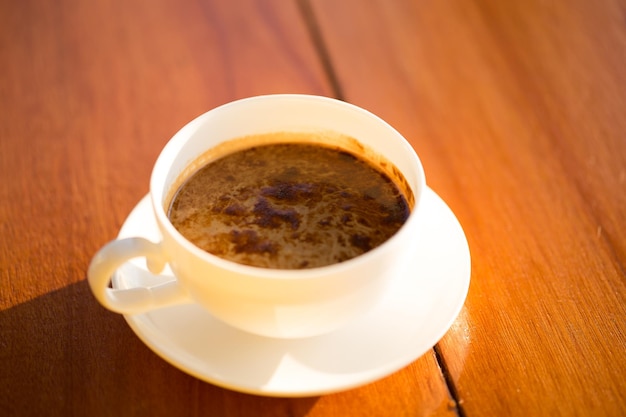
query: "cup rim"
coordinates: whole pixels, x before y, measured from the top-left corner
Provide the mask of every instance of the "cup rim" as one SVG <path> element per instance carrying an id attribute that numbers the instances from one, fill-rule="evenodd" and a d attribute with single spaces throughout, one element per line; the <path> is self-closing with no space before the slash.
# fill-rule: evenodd
<path id="1" fill-rule="evenodd" d="M 424 170 L 418 155 L 408 141 L 395 128 L 378 116 L 356 105 L 330 97 L 316 95 L 298 94 L 269 94 L 243 98 L 226 103 L 209 110 L 190 121 L 171 137 L 160 153 L 153 167 L 150 180 L 150 197 L 154 214 L 163 233 L 167 232 L 173 239 L 187 251 L 199 258 L 218 267 L 235 273 L 267 279 L 307 279 L 337 273 L 347 269 L 351 269 L 359 263 L 368 262 L 373 258 L 380 257 L 391 248 L 396 241 L 409 232 L 414 227 L 408 227 L 416 222 L 420 204 L 426 184 Z M 201 125 L 210 114 L 227 110 L 244 102 L 270 100 L 295 100 L 293 99 L 311 100 L 342 107 L 374 119 L 388 130 L 401 141 L 409 153 L 417 175 L 417 183 L 415 189 L 411 186 L 414 197 L 414 205 L 405 223 L 388 239 L 378 246 L 362 254 L 342 262 L 317 267 L 302 269 L 287 269 L 271 268 L 248 265 L 225 259 L 199 248 L 182 235 L 172 224 L 166 214 L 162 199 L 164 192 L 157 193 L 153 191 L 159 187 L 164 190 L 165 184 L 156 184 L 160 177 L 165 177 L 157 170 L 164 164 L 164 160 L 177 151 L 187 140 L 189 136 L 188 131 L 194 132 L 196 126 Z M 161 169 L 167 171 L 168 166 Z"/>

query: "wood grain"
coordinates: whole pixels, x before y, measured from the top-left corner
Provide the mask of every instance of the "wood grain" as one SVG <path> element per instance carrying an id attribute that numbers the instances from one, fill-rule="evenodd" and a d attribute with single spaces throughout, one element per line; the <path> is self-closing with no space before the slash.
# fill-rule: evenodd
<path id="1" fill-rule="evenodd" d="M 233 392 L 202 382 L 174 368 L 151 352 L 128 327 L 122 317 L 100 308 L 85 283 L 85 270 L 96 249 L 114 237 L 131 209 L 147 191 L 151 168 L 162 146 L 184 123 L 215 106 L 245 96 L 284 92 L 335 95 L 324 68 L 324 61 L 308 30 L 312 21 L 304 18 L 299 3 L 275 0 L 224 2 L 215 0 L 130 2 L 98 0 L 93 2 L 28 0 L 18 2 L 0 1 L 0 61 L 4 64 L 0 83 L 0 413 L 4 415 L 112 415 L 191 416 L 198 415 L 247 416 L 456 415 L 456 409 L 434 353 L 429 352 L 408 367 L 380 381 L 357 389 L 318 398 L 285 399 L 260 397 Z"/>
<path id="2" fill-rule="evenodd" d="M 626 156 L 626 55 L 625 8 L 618 0 L 557 2 L 333 0 L 139 1 L 95 0 L 91 2 L 26 0 L 0 3 L 0 60 L 3 72 L 0 81 L 0 415 L 31 415 L 408 416 L 575 415 L 619 416 L 626 410 Z M 186 122 L 215 106 L 242 97 L 283 91 L 338 96 L 380 115 L 408 138 L 423 160 L 429 185 L 449 203 L 466 231 L 472 254 L 472 283 L 466 306 L 438 346 L 401 371 L 361 388 L 321 397 L 289 399 L 259 397 L 230 391 L 202 382 L 174 368 L 151 352 L 118 316 L 99 307 L 85 283 L 85 270 L 94 251 L 114 237 L 132 207 L 146 193 L 151 168 L 163 144 Z"/>
<path id="3" fill-rule="evenodd" d="M 24 301 L 83 278 L 87 258 L 106 240 L 112 238 L 131 208 L 146 193 L 149 174 L 158 153 L 170 136 L 191 119 L 217 105 L 249 95 L 284 92 L 330 93 L 305 29 L 297 24 L 300 17 L 297 7 L 273 7 L 271 3 L 248 1 L 235 8 L 220 2 L 188 2 L 162 1 L 151 4 L 139 1 L 130 6 L 122 2 L 61 2 L 54 4 L 27 0 L 18 4 L 3 2 L 0 17 L 4 34 L 1 48 L 5 65 L 2 80 L 2 139 L 0 151 L 3 183 L 1 199 L 15 203 L 2 205 L 3 227 L 9 228 L 0 252 L 7 257 L 17 252 L 19 262 L 5 262 L 20 271 L 29 271 L 20 292 L 11 294 L 11 304 Z M 46 265 L 36 259 L 52 262 L 58 265 Z M 67 267 L 71 261 L 73 270 L 58 269 Z"/>
<path id="4" fill-rule="evenodd" d="M 464 312 L 439 347 L 464 415 L 621 415 L 626 408 L 625 384 L 626 324 L 625 236 L 626 224 L 626 118 L 622 115 L 626 102 L 624 8 L 619 2 L 554 2 L 370 1 L 367 8 L 357 1 L 336 2 L 320 0 L 312 4 L 334 70 L 347 100 L 373 110 L 405 134 L 423 159 L 428 183 L 446 199 L 458 216 L 468 236 L 473 258 L 473 282 Z"/>

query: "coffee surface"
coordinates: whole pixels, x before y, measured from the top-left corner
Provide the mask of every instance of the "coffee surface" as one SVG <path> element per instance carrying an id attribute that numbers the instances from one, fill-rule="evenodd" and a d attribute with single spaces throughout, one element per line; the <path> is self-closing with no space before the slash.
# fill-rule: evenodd
<path id="1" fill-rule="evenodd" d="M 383 243 L 401 227 L 408 217 L 410 210 L 405 197 L 392 180 L 367 162 L 345 151 L 311 144 L 282 143 L 258 146 L 238 151 L 215 160 L 202 167 L 182 184 L 172 199 L 168 212 L 170 220 L 180 233 L 197 246 L 220 257 L 239 263 L 267 268 L 290 269 L 312 268 L 341 262 L 357 256 Z"/>

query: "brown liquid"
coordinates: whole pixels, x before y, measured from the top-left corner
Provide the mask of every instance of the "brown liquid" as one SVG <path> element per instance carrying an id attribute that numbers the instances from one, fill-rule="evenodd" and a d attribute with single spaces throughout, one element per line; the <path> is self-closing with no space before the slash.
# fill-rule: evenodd
<path id="1" fill-rule="evenodd" d="M 297 143 L 283 143 L 259 146 L 237 151 L 213 161 L 202 167 L 181 185 L 174 196 L 167 215 L 180 233 L 197 246 L 220 257 L 239 263 L 267 268 L 294 269 L 318 267 L 348 260 L 372 249 L 383 243 L 399 229 L 407 219 L 410 210 L 405 197 L 389 177 L 366 162 L 345 151 L 317 145 Z"/>

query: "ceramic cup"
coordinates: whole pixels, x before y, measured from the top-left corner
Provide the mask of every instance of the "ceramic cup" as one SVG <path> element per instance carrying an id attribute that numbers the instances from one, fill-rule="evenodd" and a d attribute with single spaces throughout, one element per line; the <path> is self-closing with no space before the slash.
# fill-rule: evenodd
<path id="1" fill-rule="evenodd" d="M 196 118 L 176 133 L 163 149 L 154 166 L 150 182 L 150 199 L 161 237 L 157 243 L 139 237 L 118 239 L 107 244 L 94 257 L 88 269 L 88 281 L 97 300 L 108 309 L 123 314 L 141 314 L 157 308 L 191 302 L 201 305 L 216 317 L 236 328 L 264 336 L 282 338 L 294 338 L 314 336 L 340 328 L 353 319 L 367 313 L 382 297 L 391 280 L 411 257 L 415 256 L 417 216 L 420 198 L 426 186 L 422 165 L 413 148 L 394 128 L 370 112 L 342 101 L 324 97 L 304 95 L 267 95 L 238 100 L 216 108 Z M 357 151 L 377 155 L 390 162 L 402 173 L 413 196 L 413 208 L 405 224 L 385 243 L 355 258 L 328 266 L 299 270 L 269 269 L 238 264 L 215 256 L 195 246 L 183 237 L 169 221 L 165 206 L 172 187 L 189 165 L 208 150 L 233 139 L 251 135 L 281 131 L 312 132 L 332 131 L 357 139 L 359 143 Z M 109 288 L 111 277 L 124 264 L 135 257 L 145 257 L 148 269 L 157 274 L 168 264 L 175 277 L 172 281 L 155 286 L 124 289 Z"/>

